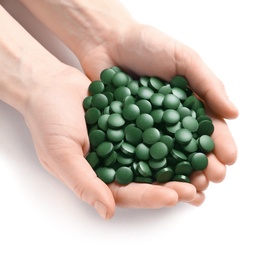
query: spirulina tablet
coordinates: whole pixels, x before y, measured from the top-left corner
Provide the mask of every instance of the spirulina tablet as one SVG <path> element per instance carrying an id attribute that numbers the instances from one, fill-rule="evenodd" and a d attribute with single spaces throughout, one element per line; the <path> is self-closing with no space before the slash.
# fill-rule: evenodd
<path id="1" fill-rule="evenodd" d="M 164 143 L 160 142 L 157 142 L 153 144 L 150 148 L 150 154 L 152 157 L 153 158 L 157 160 L 160 160 L 164 158 L 168 155 L 168 149 L 166 145 Z"/>
<path id="2" fill-rule="evenodd" d="M 117 87 L 123 86 L 127 86 L 128 82 L 129 82 L 129 78 L 127 74 L 121 71 L 118 71 L 120 72 L 116 72 L 113 76 L 112 79 L 112 83 Z"/>
<path id="3" fill-rule="evenodd" d="M 109 68 L 107 69 L 105 69 L 101 72 L 100 77 L 101 81 L 105 84 L 110 84 L 112 83 L 112 79 L 115 73 L 116 73 L 113 69 Z"/>
<path id="4" fill-rule="evenodd" d="M 127 104 L 129 105 L 125 105 L 122 111 L 123 117 L 127 120 L 131 121 L 136 120 L 136 119 L 140 114 L 140 108 L 135 104 Z"/>
<path id="5" fill-rule="evenodd" d="M 191 161 L 190 162 L 194 170 L 203 170 L 207 167 L 208 163 L 208 159 L 206 155 L 204 153 L 198 152 L 196 153 L 191 157 Z"/>
<path id="6" fill-rule="evenodd" d="M 97 168 L 95 171 L 97 175 L 103 182 L 107 184 L 112 183 L 115 179 L 115 170 L 113 168 L 109 167 L 99 167 L 101 168 Z"/>
<path id="7" fill-rule="evenodd" d="M 132 171 L 129 167 L 123 166 L 119 168 L 118 168 L 115 173 L 115 180 L 120 184 L 124 185 L 128 184 L 133 181 L 134 175 Z"/>

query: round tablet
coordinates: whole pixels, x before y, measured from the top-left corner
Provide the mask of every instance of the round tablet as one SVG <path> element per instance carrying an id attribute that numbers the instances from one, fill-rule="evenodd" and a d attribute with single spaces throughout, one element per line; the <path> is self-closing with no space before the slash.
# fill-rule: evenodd
<path id="1" fill-rule="evenodd" d="M 181 175 L 177 174 L 171 179 L 174 181 L 183 182 L 190 183 L 190 178 L 184 175 Z"/>
<path id="2" fill-rule="evenodd" d="M 98 148 L 97 146 L 96 151 L 97 155 L 103 158 L 105 158 L 109 156 L 113 151 L 114 150 L 113 145 L 111 142 L 105 141 L 98 145 Z"/>
<path id="3" fill-rule="evenodd" d="M 186 175 L 190 175 L 192 173 L 193 169 L 191 165 L 188 161 L 183 161 L 181 162 L 180 162 L 176 165 L 175 170 L 175 174 Z"/>
<path id="4" fill-rule="evenodd" d="M 105 132 L 99 129 L 96 129 L 92 131 L 89 134 L 90 146 L 91 144 L 92 148 L 95 148 L 100 144 L 106 140 L 106 136 Z"/>
<path id="5" fill-rule="evenodd" d="M 91 104 L 92 96 L 87 96 L 83 101 L 83 103 L 82 104 L 84 109 L 86 110 L 90 108 L 91 106 Z"/>
<path id="6" fill-rule="evenodd" d="M 168 109 L 164 111 L 163 116 L 162 118 L 164 122 L 168 125 L 175 125 L 180 120 L 180 116 L 178 112 L 178 111 L 172 109 Z"/>
<path id="7" fill-rule="evenodd" d="M 157 91 L 158 90 L 163 86 L 163 83 L 159 78 L 155 77 L 150 77 L 149 82 L 149 86 L 153 89 Z"/>
<path id="8" fill-rule="evenodd" d="M 96 152 L 90 152 L 86 157 L 86 159 L 93 169 L 95 169 L 97 166 L 98 168 L 98 166 L 100 162 L 99 158 Z"/>
<path id="9" fill-rule="evenodd" d="M 169 167 L 164 167 L 166 168 L 161 169 L 156 173 L 155 177 L 157 182 L 161 183 L 165 183 L 171 180 L 174 174 L 173 170 Z"/>
<path id="10" fill-rule="evenodd" d="M 154 143 L 158 142 L 159 138 L 160 140 L 161 135 L 158 129 L 153 127 L 149 128 L 148 128 L 143 132 L 142 137 L 144 143 L 150 145 L 154 144 Z"/>
<path id="11" fill-rule="evenodd" d="M 160 142 L 157 142 L 153 144 L 150 148 L 150 154 L 152 157 L 153 158 L 157 160 L 160 160 L 166 157 L 168 153 L 168 149 L 166 145 L 164 143 Z"/>
<path id="12" fill-rule="evenodd" d="M 129 82 L 129 78 L 127 74 L 121 71 L 118 71 L 120 72 L 116 72 L 113 76 L 112 79 L 112 83 L 117 87 L 123 86 L 127 86 L 128 82 Z"/>
<path id="13" fill-rule="evenodd" d="M 150 101 L 149 100 L 141 99 L 140 101 L 139 99 L 136 103 L 136 105 L 140 108 L 140 112 L 141 114 L 144 113 L 150 113 L 152 110 L 152 105 Z"/>
<path id="14" fill-rule="evenodd" d="M 208 153 L 212 151 L 213 151 L 215 145 L 213 140 L 210 136 L 206 135 L 204 135 L 200 137 L 197 141 L 199 147 L 203 152 Z"/>
<path id="15" fill-rule="evenodd" d="M 118 113 L 114 113 L 110 115 L 107 122 L 110 127 L 113 128 L 117 129 L 123 127 L 123 126 L 125 123 L 125 121 L 121 114 Z"/>
<path id="16" fill-rule="evenodd" d="M 145 129 L 153 127 L 154 123 L 153 117 L 149 114 L 143 113 L 145 114 L 141 114 L 137 116 L 136 122 L 136 126 L 142 130 L 146 130 Z"/>
<path id="17" fill-rule="evenodd" d="M 100 77 L 101 81 L 105 84 L 110 84 L 112 83 L 112 79 L 115 73 L 116 73 L 113 69 L 109 68 L 108 68 L 106 69 L 105 69 L 100 73 Z"/>
<path id="18" fill-rule="evenodd" d="M 198 152 L 196 153 L 191 157 L 191 161 L 190 162 L 194 170 L 203 170 L 207 167 L 208 163 L 208 159 L 206 155 L 204 153 Z"/>
<path id="19" fill-rule="evenodd" d="M 107 131 L 107 136 L 108 140 L 114 143 L 116 143 L 122 141 L 124 138 L 124 133 L 123 129 L 115 129 L 109 128 Z"/>
<path id="20" fill-rule="evenodd" d="M 136 118 L 140 115 L 140 111 L 139 107 L 135 104 L 128 104 L 130 105 L 125 105 L 125 107 L 123 109 L 122 113 L 124 118 L 127 120 L 131 121 L 136 120 Z"/>
<path id="21" fill-rule="evenodd" d="M 193 136 L 192 137 L 192 133 L 187 129 L 182 129 L 184 128 L 177 130 L 175 134 L 175 140 L 180 144 L 184 145 L 188 144 L 191 140 Z"/>
<path id="22" fill-rule="evenodd" d="M 135 150 L 135 154 L 136 156 L 139 160 L 143 160 L 144 161 L 149 159 L 150 158 L 149 147 L 142 143 L 138 144 Z"/>
<path id="23" fill-rule="evenodd" d="M 104 83 L 100 80 L 95 80 L 97 81 L 92 81 L 89 86 L 88 90 L 91 96 L 92 96 L 98 93 L 102 93 L 104 91 L 105 87 Z"/>
<path id="24" fill-rule="evenodd" d="M 85 114 L 85 119 L 87 124 L 91 125 L 96 123 L 101 115 L 101 114 L 100 110 L 94 107 L 92 107 L 88 109 Z"/>
<path id="25" fill-rule="evenodd" d="M 100 167 L 95 170 L 95 171 L 97 175 L 103 182 L 107 184 L 112 183 L 115 179 L 115 170 L 112 168 L 104 167 Z"/>
<path id="26" fill-rule="evenodd" d="M 154 93 L 154 92 L 151 88 L 147 87 L 140 87 L 137 94 L 138 94 L 139 97 L 146 100 L 149 100 Z"/>
<path id="27" fill-rule="evenodd" d="M 176 110 L 179 107 L 180 103 L 180 99 L 176 96 L 172 94 L 168 94 L 164 97 L 163 104 L 164 108 L 168 109 L 172 109 Z"/>
<path id="28" fill-rule="evenodd" d="M 191 116 L 187 116 L 182 119 L 182 124 L 183 128 L 185 128 L 192 132 L 198 131 L 197 130 L 199 126 L 199 125 L 197 120 Z"/>
<path id="29" fill-rule="evenodd" d="M 198 134 L 201 135 L 207 135 L 211 136 L 214 131 L 214 127 L 213 123 L 209 120 L 202 120 L 199 124 L 197 131 Z"/>
<path id="30" fill-rule="evenodd" d="M 137 170 L 139 173 L 141 175 L 145 177 L 148 177 L 152 176 L 152 172 L 149 166 L 146 162 L 142 161 L 140 161 L 137 165 Z"/>
<path id="31" fill-rule="evenodd" d="M 99 93 L 95 94 L 92 98 L 91 103 L 92 107 L 94 107 L 100 110 L 100 111 L 104 110 L 105 106 L 106 108 L 109 102 L 108 103 L 108 99 L 107 96 L 101 93 Z"/>
<path id="32" fill-rule="evenodd" d="M 126 185 L 133 181 L 134 175 L 132 171 L 129 167 L 123 166 L 119 168 L 118 168 L 115 173 L 115 179 L 119 184 Z"/>
<path id="33" fill-rule="evenodd" d="M 142 130 L 139 129 L 139 128 L 132 126 L 125 129 L 125 138 L 127 142 L 135 146 L 136 146 L 140 143 L 142 142 Z"/>
<path id="34" fill-rule="evenodd" d="M 178 76 L 174 76 L 171 80 L 170 83 L 172 87 L 177 87 L 182 89 L 186 89 L 188 84 L 186 79 L 184 77 L 177 75 Z"/>

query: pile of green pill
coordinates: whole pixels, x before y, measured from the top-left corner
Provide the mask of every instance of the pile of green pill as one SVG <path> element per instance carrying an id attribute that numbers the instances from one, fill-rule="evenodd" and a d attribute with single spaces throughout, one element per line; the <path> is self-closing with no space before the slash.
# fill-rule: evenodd
<path id="1" fill-rule="evenodd" d="M 214 142 L 211 136 L 214 130 L 214 126 L 210 117 L 206 114 L 202 101 L 195 96 L 188 86 L 187 80 L 181 76 L 174 76 L 169 83 L 157 77 L 142 76 L 134 79 L 120 68 L 115 66 L 103 70 L 100 75 L 100 80 L 92 81 L 88 88 L 89 95 L 84 99 L 83 104 L 90 143 L 90 151 L 86 157 L 86 159 L 95 171 L 98 177 L 104 182 L 108 184 L 115 181 L 123 185 L 133 182 L 144 183 L 165 183 L 171 181 L 190 182 L 190 175 L 195 171 L 204 170 L 208 164 L 207 154 L 214 150 Z"/>

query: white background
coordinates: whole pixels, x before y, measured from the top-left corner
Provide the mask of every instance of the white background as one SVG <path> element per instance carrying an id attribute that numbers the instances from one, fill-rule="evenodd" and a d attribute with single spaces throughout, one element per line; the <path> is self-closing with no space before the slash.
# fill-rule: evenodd
<path id="1" fill-rule="evenodd" d="M 125 0 L 123 2 L 137 20 L 154 26 L 195 49 L 224 83 L 230 98 L 240 110 L 240 115 L 236 120 L 228 121 L 229 126 L 235 138 L 239 151 L 238 159 L 235 165 L 228 167 L 226 179 L 222 183 L 210 185 L 206 192 L 206 200 L 202 206 L 194 207 L 187 204 L 181 204 L 169 209 L 151 210 L 129 209 L 117 209 L 114 217 L 108 221 L 101 220 L 94 210 L 76 198 L 74 194 L 41 167 L 35 153 L 30 135 L 22 117 L 15 110 L 0 101 L 0 259 L 7 260 L 12 259 L 106 259 L 110 258 L 117 259 L 207 259 L 253 259 L 268 260 L 267 238 L 268 227 L 267 200 L 267 146 L 267 99 L 266 95 L 268 84 L 268 43 L 267 36 L 268 18 L 265 0 L 243 1 L 228 0 L 222 1 L 202 0 L 173 1 Z M 0 2 L 48 49 L 63 61 L 79 68 L 79 63 L 65 47 L 59 42 L 16 1 L 7 0 Z"/>

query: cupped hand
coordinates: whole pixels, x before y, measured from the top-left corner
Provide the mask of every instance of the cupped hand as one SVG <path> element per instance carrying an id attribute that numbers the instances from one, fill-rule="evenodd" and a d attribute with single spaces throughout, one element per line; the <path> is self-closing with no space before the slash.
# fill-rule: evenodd
<path id="1" fill-rule="evenodd" d="M 174 205 L 181 200 L 189 201 L 194 199 L 196 191 L 192 185 L 187 185 L 179 189 L 180 184 L 163 187 L 154 185 L 133 183 L 125 187 L 119 185 L 114 183 L 108 186 L 97 177 L 95 173 L 86 160 L 85 156 L 90 149 L 87 128 L 85 121 L 82 103 L 84 99 L 88 94 L 87 92 L 90 81 L 82 72 L 70 67 L 65 66 L 62 70 L 53 75 L 40 80 L 39 85 L 34 88 L 27 101 L 25 110 L 23 114 L 26 122 L 30 130 L 38 157 L 41 163 L 48 171 L 65 184 L 80 198 L 89 204 L 95 207 L 99 214 L 105 219 L 111 218 L 114 214 L 116 205 L 137 208 L 157 208 Z"/>
<path id="2" fill-rule="evenodd" d="M 215 129 L 212 136 L 215 142 L 215 147 L 214 152 L 208 155 L 209 161 L 208 167 L 203 171 L 195 172 L 191 180 L 192 185 L 197 191 L 195 196 L 193 188 L 191 192 L 189 184 L 170 182 L 162 186 L 168 188 L 177 192 L 179 199 L 187 201 L 194 205 L 198 205 L 202 204 L 205 198 L 203 191 L 207 189 L 209 182 L 221 182 L 225 178 L 226 172 L 226 165 L 231 165 L 236 162 L 237 154 L 237 149 L 235 141 L 229 129 L 225 119 L 235 119 L 238 115 L 238 110 L 228 98 L 223 84 L 203 61 L 199 55 L 192 49 L 153 27 L 139 24 L 134 22 L 132 26 L 127 26 L 116 34 L 110 34 L 92 49 L 85 47 L 80 60 L 82 66 L 86 74 L 93 80 L 98 79 L 101 71 L 106 68 L 116 65 L 132 75 L 140 76 L 144 75 L 151 76 L 157 76 L 168 81 L 175 75 L 182 75 L 188 80 L 189 86 L 204 102 L 207 112 L 213 120 Z M 112 183 L 111 188 L 117 203 L 123 206 L 127 206 L 130 199 L 134 201 L 137 196 L 145 198 L 144 194 L 131 191 L 139 188 L 134 183 L 124 188 Z M 127 196 L 129 200 L 122 199 Z M 158 203 L 157 198 L 153 203 Z M 152 185 L 147 189 L 153 189 Z M 148 196 L 152 195 L 148 192 Z"/>

